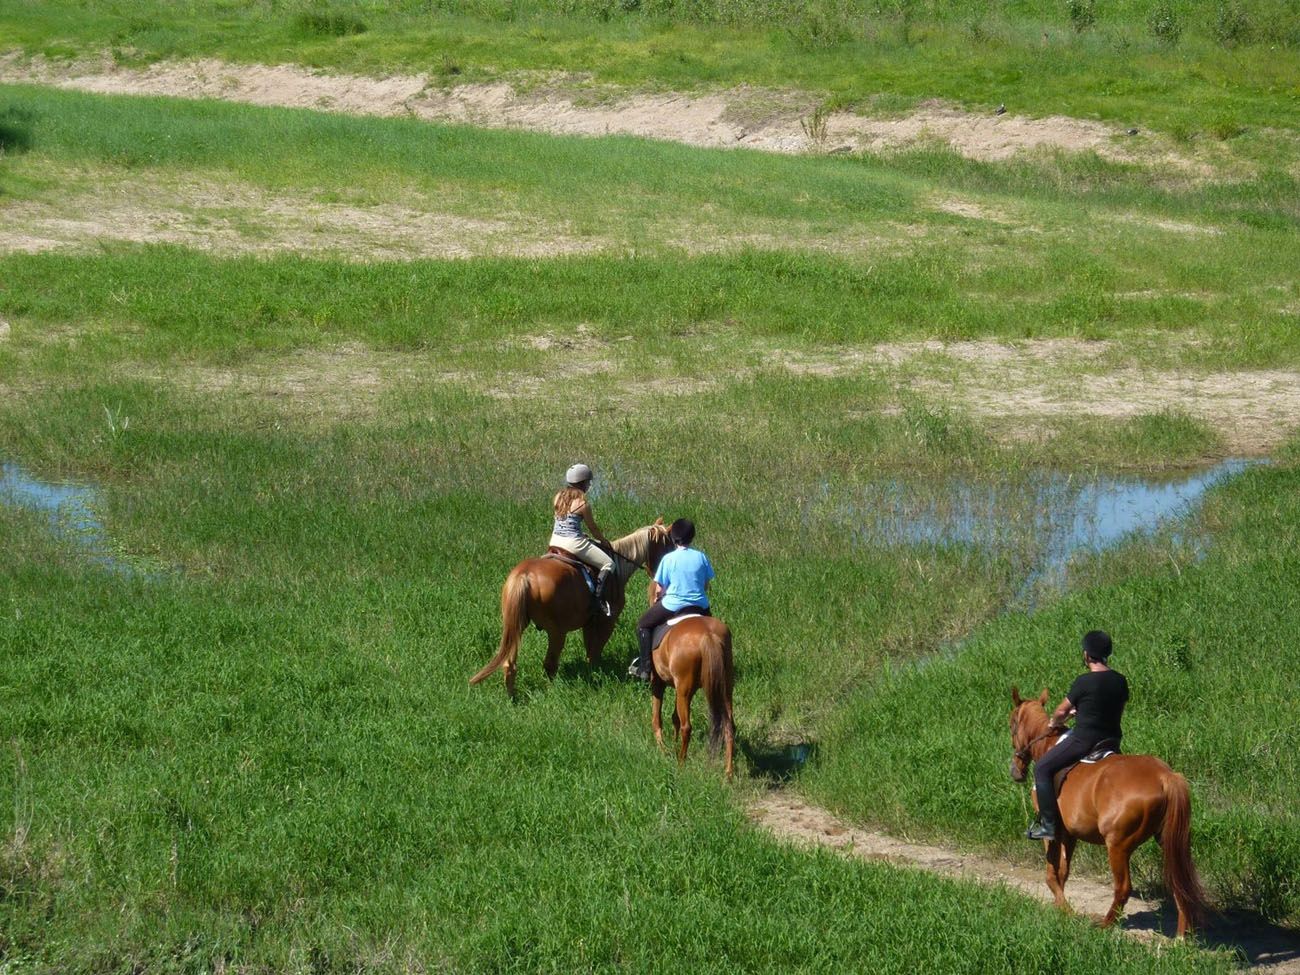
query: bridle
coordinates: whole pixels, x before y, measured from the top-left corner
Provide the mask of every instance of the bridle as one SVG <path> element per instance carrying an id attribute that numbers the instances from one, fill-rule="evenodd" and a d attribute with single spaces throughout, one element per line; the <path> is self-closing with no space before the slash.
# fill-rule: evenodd
<path id="1" fill-rule="evenodd" d="M 1053 726 L 1049 724 L 1047 730 L 1032 739 L 1020 748 L 1013 751 L 1013 756 L 1021 762 L 1027 765 L 1032 759 L 1032 747 L 1039 742 L 1051 736 L 1058 736 L 1064 733 L 1064 729 Z"/>

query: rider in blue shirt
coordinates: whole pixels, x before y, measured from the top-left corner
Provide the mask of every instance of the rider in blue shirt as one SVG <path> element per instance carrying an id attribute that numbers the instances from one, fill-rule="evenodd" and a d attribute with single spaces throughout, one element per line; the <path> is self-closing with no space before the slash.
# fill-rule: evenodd
<path id="1" fill-rule="evenodd" d="M 690 520 L 682 518 L 672 522 L 670 536 L 676 547 L 660 561 L 654 579 L 656 586 L 654 603 L 638 621 L 639 654 L 629 668 L 629 675 L 647 681 L 650 675 L 653 632 L 659 626 L 676 616 L 688 612 L 711 616 L 707 591 L 709 582 L 715 574 L 706 554 L 690 546 L 695 536 L 695 526 Z"/>

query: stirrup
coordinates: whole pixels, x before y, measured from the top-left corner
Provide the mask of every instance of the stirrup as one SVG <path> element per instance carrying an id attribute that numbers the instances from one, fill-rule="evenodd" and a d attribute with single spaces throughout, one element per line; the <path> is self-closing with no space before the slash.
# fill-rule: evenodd
<path id="1" fill-rule="evenodd" d="M 1058 839 L 1058 829 L 1050 825 L 1045 823 L 1041 819 L 1035 821 L 1028 829 L 1025 835 L 1027 839 L 1034 840 L 1039 840 L 1054 841 Z"/>

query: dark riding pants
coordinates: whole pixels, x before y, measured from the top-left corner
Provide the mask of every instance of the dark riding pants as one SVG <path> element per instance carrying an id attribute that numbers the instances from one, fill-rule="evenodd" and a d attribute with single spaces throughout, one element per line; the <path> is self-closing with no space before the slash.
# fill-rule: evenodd
<path id="1" fill-rule="evenodd" d="M 669 610 L 664 607 L 662 601 L 653 604 L 638 620 L 637 629 L 651 631 L 675 617 L 683 614 L 694 613 L 707 616 L 712 615 L 707 607 L 688 606 L 675 610 Z"/>
<path id="2" fill-rule="evenodd" d="M 1035 762 L 1034 773 L 1035 790 L 1041 819 L 1046 821 L 1048 817 L 1059 822 L 1059 814 L 1054 785 L 1054 777 L 1062 769 L 1079 761 L 1090 753 L 1096 747 L 1097 739 L 1077 737 L 1072 733 L 1047 751 L 1044 756 Z"/>

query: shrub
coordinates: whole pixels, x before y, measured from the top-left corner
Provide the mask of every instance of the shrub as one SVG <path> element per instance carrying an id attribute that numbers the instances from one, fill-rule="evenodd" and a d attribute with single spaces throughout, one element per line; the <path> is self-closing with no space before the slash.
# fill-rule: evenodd
<path id="1" fill-rule="evenodd" d="M 1230 47 L 1248 40 L 1250 33 L 1250 22 L 1244 10 L 1232 0 L 1227 0 L 1218 4 L 1211 30 L 1215 39 L 1223 46 Z"/>
<path id="2" fill-rule="evenodd" d="M 368 26 L 354 14 L 328 11 L 303 11 L 296 19 L 297 25 L 306 32 L 319 35 L 340 37 L 360 34 L 366 32 Z"/>
<path id="3" fill-rule="evenodd" d="M 0 107 L 0 155 L 24 152 L 31 148 L 33 139 L 31 132 L 34 116 L 30 111 L 14 106 Z"/>
<path id="4" fill-rule="evenodd" d="M 1094 0 L 1066 0 L 1066 8 L 1072 25 L 1076 33 L 1081 33 L 1095 25 L 1096 19 Z"/>
<path id="5" fill-rule="evenodd" d="M 1176 46 L 1180 40 L 1183 28 L 1182 20 L 1176 8 L 1167 0 L 1161 0 L 1153 6 L 1148 17 L 1148 29 L 1152 36 L 1162 43 L 1170 47 Z"/>

